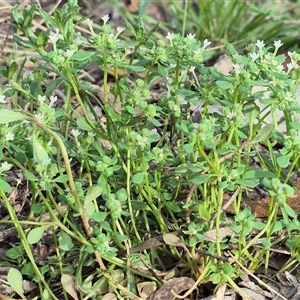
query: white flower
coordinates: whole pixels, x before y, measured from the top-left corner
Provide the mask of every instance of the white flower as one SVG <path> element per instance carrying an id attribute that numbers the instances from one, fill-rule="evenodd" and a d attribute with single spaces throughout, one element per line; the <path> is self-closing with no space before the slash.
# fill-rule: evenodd
<path id="1" fill-rule="evenodd" d="M 289 63 L 286 65 L 287 69 L 287 73 L 289 73 L 293 68 L 293 67 L 292 63 Z"/>
<path id="2" fill-rule="evenodd" d="M 76 51 L 72 50 L 69 49 L 64 52 L 64 56 L 68 58 L 71 58 L 75 52 Z"/>
<path id="3" fill-rule="evenodd" d="M 56 43 L 59 39 L 63 39 L 63 36 L 61 34 L 57 33 L 50 35 L 49 38 L 52 42 L 52 43 Z"/>
<path id="4" fill-rule="evenodd" d="M 77 138 L 80 134 L 79 130 L 75 129 L 76 130 L 72 129 L 71 132 L 74 137 Z"/>
<path id="5" fill-rule="evenodd" d="M 9 164 L 9 163 L 5 161 L 1 164 L 0 169 L 0 173 L 2 173 L 11 169 L 12 165 L 13 164 Z"/>
<path id="6" fill-rule="evenodd" d="M 259 49 L 260 49 L 265 46 L 264 41 L 260 41 L 259 38 L 255 44 Z"/>
<path id="7" fill-rule="evenodd" d="M 283 44 L 281 41 L 282 40 L 277 40 L 279 41 L 274 41 L 274 45 L 276 49 L 277 47 L 277 49 L 281 47 Z"/>
<path id="8" fill-rule="evenodd" d="M 110 18 L 108 14 L 105 15 L 100 18 L 103 20 L 104 24 L 105 25 Z"/>
<path id="9" fill-rule="evenodd" d="M 175 38 L 175 34 L 173 33 L 168 32 L 167 36 L 166 37 L 169 41 L 173 41 L 171 40 Z"/>
<path id="10" fill-rule="evenodd" d="M 4 95 L 0 95 L 0 103 L 4 103 L 5 104 L 6 103 L 5 96 Z"/>
<path id="11" fill-rule="evenodd" d="M 191 40 L 195 40 L 195 34 L 193 34 L 189 33 L 187 36 L 187 38 Z"/>
<path id="12" fill-rule="evenodd" d="M 281 64 L 277 66 L 277 70 L 280 72 L 284 70 L 284 68 L 282 64 Z"/>
<path id="13" fill-rule="evenodd" d="M 195 69 L 195 66 L 191 66 L 189 69 L 190 74 L 191 73 L 194 73 Z"/>
<path id="14" fill-rule="evenodd" d="M 88 26 L 92 26 L 93 22 L 94 21 L 89 18 L 88 19 L 87 17 L 86 22 Z"/>
<path id="15" fill-rule="evenodd" d="M 292 52 L 288 51 L 288 55 L 291 59 L 292 61 L 293 59 L 293 57 L 292 57 L 295 53 L 295 51 Z"/>
<path id="16" fill-rule="evenodd" d="M 121 27 L 117 27 L 117 32 L 118 34 L 122 33 L 125 29 L 126 28 Z"/>
<path id="17" fill-rule="evenodd" d="M 57 96 L 55 96 L 51 95 L 50 98 L 50 104 L 48 105 L 52 106 L 53 106 L 53 105 L 57 100 Z"/>
<path id="18" fill-rule="evenodd" d="M 203 43 L 203 50 L 208 47 L 211 43 L 211 42 L 206 39 L 205 39 Z"/>
<path id="19" fill-rule="evenodd" d="M 9 132 L 5 135 L 6 141 L 14 140 L 14 133 L 10 132 Z"/>
<path id="20" fill-rule="evenodd" d="M 43 115 L 39 113 L 35 113 L 35 116 L 38 120 L 40 123 L 44 118 L 44 116 Z"/>
<path id="21" fill-rule="evenodd" d="M 39 96 L 37 98 L 41 105 L 42 104 L 44 104 L 42 103 L 46 100 L 46 96 L 37 95 Z"/>
<path id="22" fill-rule="evenodd" d="M 258 58 L 259 58 L 259 54 L 257 53 L 250 53 L 250 56 L 253 62 Z"/>

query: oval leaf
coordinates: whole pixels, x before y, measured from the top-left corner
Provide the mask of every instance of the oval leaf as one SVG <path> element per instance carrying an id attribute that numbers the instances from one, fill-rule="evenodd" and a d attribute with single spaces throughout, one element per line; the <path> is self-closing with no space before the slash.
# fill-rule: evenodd
<path id="1" fill-rule="evenodd" d="M 40 144 L 36 137 L 33 134 L 32 138 L 33 154 L 33 156 L 35 161 L 39 164 L 45 165 L 49 159 L 48 153 L 47 152 L 44 147 Z"/>
<path id="2" fill-rule="evenodd" d="M 232 83 L 231 83 L 227 81 L 218 80 L 217 82 L 216 80 L 216 84 L 222 89 L 226 89 L 225 90 L 233 87 Z"/>
<path id="3" fill-rule="evenodd" d="M 163 237 L 164 242 L 168 245 L 175 246 L 181 246 L 182 244 L 181 240 L 175 235 L 170 233 L 168 234 L 164 234 Z"/>
<path id="4" fill-rule="evenodd" d="M 262 128 L 261 129 L 253 139 L 251 142 L 252 143 L 258 143 L 267 140 L 270 136 L 273 130 L 274 126 L 270 124 L 268 125 L 267 125 Z"/>
<path id="5" fill-rule="evenodd" d="M 144 174 L 142 173 L 135 173 L 137 174 L 133 175 L 132 180 L 133 183 L 137 184 L 141 184 L 143 182 L 144 178 Z"/>
<path id="6" fill-rule="evenodd" d="M 71 238 L 68 234 L 63 231 L 60 231 L 59 238 L 59 244 L 60 248 L 64 251 L 68 251 L 72 249 L 73 245 L 72 239 Z"/>
<path id="7" fill-rule="evenodd" d="M 33 229 L 28 233 L 27 240 L 29 244 L 34 244 L 38 242 L 42 237 L 44 232 L 49 226 L 50 225 L 45 225 L 47 226 L 43 226 L 37 227 Z"/>
<path id="8" fill-rule="evenodd" d="M 7 276 L 7 280 L 10 285 L 13 289 L 22 299 L 26 299 L 23 293 L 23 286 L 22 288 L 23 283 L 23 279 L 22 275 L 20 271 L 14 268 L 10 268 L 10 269 Z"/>
<path id="9" fill-rule="evenodd" d="M 7 109 L 1 109 L 0 112 L 0 124 L 4 124 L 19 120 L 23 120 L 26 118 L 21 113 L 17 112 Z"/>

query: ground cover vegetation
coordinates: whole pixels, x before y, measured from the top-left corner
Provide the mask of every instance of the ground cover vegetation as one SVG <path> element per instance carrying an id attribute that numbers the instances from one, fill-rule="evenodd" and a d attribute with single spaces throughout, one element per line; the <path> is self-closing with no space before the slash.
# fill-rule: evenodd
<path id="1" fill-rule="evenodd" d="M 299 167 L 300 143 L 298 115 L 300 109 L 295 96 L 300 81 L 299 54 L 291 50 L 288 55 L 291 62 L 284 67 L 286 56 L 280 52 L 286 46 L 295 48 L 297 41 L 282 25 L 293 28 L 296 3 L 280 15 L 254 3 L 246 10 L 247 2 L 235 1 L 226 2 L 222 8 L 212 2 L 195 1 L 175 2 L 162 8 L 172 16 L 171 29 L 165 23 L 157 24 L 146 14 L 148 2 L 139 1 L 140 16 L 130 14 L 116 2 L 125 19 L 124 28 L 111 23 L 109 15 L 104 15 L 98 23 L 92 22 L 92 16 L 80 17 L 80 7 L 76 0 L 70 0 L 50 13 L 33 3 L 20 11 L 18 5 L 13 7 L 11 22 L 15 30 L 13 52 L 1 66 L 0 113 L 0 195 L 3 208 L 11 219 L 0 221 L 1 225 L 13 225 L 17 237 L 6 250 L 7 281 L 17 296 L 23 299 L 159 299 L 164 294 L 154 294 L 165 284 L 174 280 L 163 299 L 184 299 L 205 297 L 199 286 L 204 286 L 211 295 L 227 285 L 247 300 L 247 296 L 238 284 L 238 279 L 249 270 L 269 276 L 269 264 L 274 248 L 283 246 L 290 256 L 277 272 L 292 272 L 299 265 L 299 222 L 296 207 L 290 205 L 289 199 L 298 199 L 295 184 Z M 243 206 L 248 191 L 262 185 L 268 195 L 268 212 L 266 218 L 257 218 L 257 212 Z M 227 75 L 206 64 L 218 51 L 224 52 L 233 63 L 233 70 Z M 27 194 L 23 204 L 26 217 L 21 219 L 12 200 L 21 184 L 26 183 Z M 92 84 L 88 71 L 95 67 L 102 73 L 101 90 Z M 33 30 L 32 24 L 36 15 L 46 23 L 46 30 Z M 24 288 L 24 279 L 35 284 L 30 292 Z M 9 174 L 21 174 L 17 183 L 8 180 Z M 20 48 L 27 49 L 27 56 L 17 54 Z M 214 22 L 218 15 L 224 16 L 220 22 Z M 285 132 L 279 131 L 279 124 L 284 124 Z M 0 237 L 2 243 L 12 236 Z M 277 112 L 282 112 L 282 118 L 278 120 Z"/>

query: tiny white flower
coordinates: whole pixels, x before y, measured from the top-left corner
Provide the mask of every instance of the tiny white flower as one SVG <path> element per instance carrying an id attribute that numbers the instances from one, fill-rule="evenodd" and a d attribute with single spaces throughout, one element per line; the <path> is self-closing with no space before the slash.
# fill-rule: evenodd
<path id="1" fill-rule="evenodd" d="M 293 67 L 292 63 L 289 63 L 286 65 L 287 69 L 287 73 L 289 73 L 293 68 Z"/>
<path id="2" fill-rule="evenodd" d="M 50 98 L 50 104 L 48 105 L 52 106 L 53 106 L 53 105 L 57 100 L 57 96 L 55 96 L 51 95 Z"/>
<path id="3" fill-rule="evenodd" d="M 5 135 L 6 141 L 14 140 L 14 133 L 10 132 L 9 132 Z"/>
<path id="4" fill-rule="evenodd" d="M 90 132 L 88 132 L 88 136 L 90 137 L 94 137 L 96 135 L 94 133 Z"/>
<path id="5" fill-rule="evenodd" d="M 203 43 L 203 50 L 208 47 L 211 43 L 211 42 L 206 39 L 205 39 Z"/>
<path id="6" fill-rule="evenodd" d="M 88 26 L 92 26 L 93 22 L 94 21 L 89 18 L 88 19 L 87 17 L 86 22 Z"/>
<path id="7" fill-rule="evenodd" d="M 105 15 L 100 18 L 103 20 L 104 24 L 105 25 L 110 18 L 108 14 Z"/>
<path id="8" fill-rule="evenodd" d="M 291 59 L 292 61 L 293 59 L 292 57 L 295 53 L 295 51 L 292 52 L 288 51 L 288 55 Z"/>
<path id="9" fill-rule="evenodd" d="M 5 96 L 4 95 L 0 95 L 0 103 L 4 103 L 5 104 L 6 103 Z"/>
<path id="10" fill-rule="evenodd" d="M 284 70 L 284 68 L 282 64 L 281 64 L 277 66 L 277 70 L 280 72 Z"/>
<path id="11" fill-rule="evenodd" d="M 265 46 L 264 41 L 260 41 L 259 38 L 255 44 L 259 49 L 260 49 Z"/>
<path id="12" fill-rule="evenodd" d="M 13 165 L 8 163 L 8 162 L 5 161 L 1 164 L 0 169 L 0 173 L 10 170 L 12 166 Z"/>
<path id="13" fill-rule="evenodd" d="M 37 121 L 42 121 L 44 118 L 44 116 L 39 113 L 35 113 L 35 117 L 39 120 Z"/>
<path id="14" fill-rule="evenodd" d="M 195 69 L 195 66 L 191 66 L 189 69 L 190 74 L 191 73 L 194 73 Z"/>
<path id="15" fill-rule="evenodd" d="M 52 42 L 52 43 L 56 43 L 59 39 L 63 39 L 63 36 L 61 34 L 57 33 L 50 35 L 49 38 Z"/>
<path id="16" fill-rule="evenodd" d="M 75 129 L 76 130 L 72 129 L 71 132 L 74 137 L 77 138 L 80 134 L 79 130 Z"/>
<path id="17" fill-rule="evenodd" d="M 173 33 L 168 32 L 167 36 L 166 37 L 169 41 L 173 41 L 171 40 L 175 38 L 175 34 Z"/>
<path id="18" fill-rule="evenodd" d="M 195 34 L 193 34 L 189 33 L 187 36 L 187 38 L 191 40 L 195 40 Z"/>
<path id="19" fill-rule="evenodd" d="M 279 41 L 274 41 L 274 45 L 276 49 L 277 47 L 277 49 L 281 47 L 283 44 L 281 41 L 282 40 L 277 40 Z"/>
<path id="20" fill-rule="evenodd" d="M 250 53 L 251 60 L 254 62 L 258 57 L 259 59 L 259 54 L 257 53 Z"/>
<path id="21" fill-rule="evenodd" d="M 72 50 L 69 49 L 64 52 L 64 56 L 68 58 L 71 58 L 75 52 L 76 51 Z"/>
<path id="22" fill-rule="evenodd" d="M 46 100 L 46 96 L 37 95 L 39 96 L 37 98 L 41 105 L 42 104 L 44 104 L 42 103 Z"/>
<path id="23" fill-rule="evenodd" d="M 121 27 L 117 27 L 117 32 L 118 34 L 122 33 L 125 29 L 126 28 Z"/>

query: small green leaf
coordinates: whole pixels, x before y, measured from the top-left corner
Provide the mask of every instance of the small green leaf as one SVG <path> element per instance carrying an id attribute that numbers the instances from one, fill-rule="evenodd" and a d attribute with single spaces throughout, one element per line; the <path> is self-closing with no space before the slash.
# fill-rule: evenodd
<path id="1" fill-rule="evenodd" d="M 182 244 L 181 240 L 175 235 L 170 233 L 166 234 L 164 234 L 163 237 L 164 242 L 168 245 L 175 246 L 181 246 Z"/>
<path id="2" fill-rule="evenodd" d="M 267 125 L 262 128 L 261 129 L 253 139 L 251 142 L 252 144 L 257 143 L 259 143 L 268 139 L 272 133 L 274 126 L 270 124 L 268 125 Z"/>
<path id="3" fill-rule="evenodd" d="M 166 78 L 168 76 L 168 72 L 166 68 L 165 68 L 159 64 L 158 65 L 158 73 L 161 77 Z"/>
<path id="4" fill-rule="evenodd" d="M 14 268 L 10 268 L 10 269 L 7 276 L 7 280 L 9 284 L 12 288 L 22 299 L 26 299 L 23 293 L 23 279 L 22 275 L 20 271 Z"/>
<path id="5" fill-rule="evenodd" d="M 203 204 L 199 204 L 198 209 L 199 215 L 202 219 L 207 220 L 209 220 L 211 217 L 211 215 L 207 209 Z"/>
<path id="6" fill-rule="evenodd" d="M 135 65 L 126 65 L 127 68 L 135 72 L 142 72 L 146 69 L 144 67 Z"/>
<path id="7" fill-rule="evenodd" d="M 278 164 L 281 168 L 286 168 L 289 164 L 290 160 L 290 156 L 286 155 L 282 155 L 278 157 L 277 158 L 276 160 Z"/>
<path id="8" fill-rule="evenodd" d="M 233 88 L 233 84 L 227 81 L 218 80 L 217 82 L 216 80 L 216 84 L 222 89 L 226 89 L 225 90 L 232 88 Z"/>
<path id="9" fill-rule="evenodd" d="M 36 176 L 32 173 L 26 170 L 25 172 L 25 176 L 27 180 L 32 181 L 38 181 L 37 177 L 34 177 Z"/>
<path id="10" fill-rule="evenodd" d="M 185 144 L 183 148 L 188 154 L 192 153 L 194 149 L 194 144 L 192 143 L 187 143 L 189 144 Z"/>
<path id="11" fill-rule="evenodd" d="M 44 226 L 40 226 L 33 229 L 28 233 L 27 240 L 29 244 L 34 244 L 38 242 L 39 242 L 42 237 L 44 232 L 49 226 L 50 225 L 46 225 Z"/>
<path id="12" fill-rule="evenodd" d="M 23 48 L 36 49 L 33 47 L 35 46 L 30 43 L 31 42 L 25 41 L 19 37 L 15 35 L 14 35 L 13 39 L 15 43 L 16 42 L 19 46 L 25 47 Z"/>
<path id="13" fill-rule="evenodd" d="M 132 201 L 131 206 L 132 204 L 132 209 L 135 210 L 146 210 L 150 211 L 151 210 L 148 204 L 144 203 L 145 202 Z"/>
<path id="14" fill-rule="evenodd" d="M 137 173 L 133 175 L 132 178 L 132 182 L 135 184 L 141 184 L 143 182 L 144 178 L 144 173 Z"/>
<path id="15" fill-rule="evenodd" d="M 91 217 L 94 221 L 99 223 L 104 221 L 106 218 L 108 214 L 105 212 L 94 212 L 91 216 Z"/>
<path id="16" fill-rule="evenodd" d="M 273 178 L 277 176 L 272 172 L 268 171 L 254 170 L 249 170 L 251 171 L 247 171 L 244 176 L 244 179 L 248 179 L 253 178 L 253 179 L 260 178 Z"/>
<path id="17" fill-rule="evenodd" d="M 47 152 L 45 149 L 39 142 L 35 136 L 34 134 L 32 137 L 33 155 L 35 161 L 39 164 L 40 164 L 44 165 L 48 163 L 49 159 L 49 157 Z"/>
<path id="18" fill-rule="evenodd" d="M 61 175 L 59 176 L 52 180 L 54 181 L 52 182 L 65 183 L 68 181 L 68 176 L 66 175 Z"/>
<path id="19" fill-rule="evenodd" d="M 248 122 L 251 126 L 253 126 L 255 119 L 259 116 L 260 112 L 260 109 L 257 104 L 253 101 L 249 101 L 248 103 L 247 101 L 243 108 L 243 112 Z"/>
<path id="20" fill-rule="evenodd" d="M 42 203 L 37 203 L 31 206 L 31 212 L 34 212 L 32 213 L 37 214 L 41 213 L 42 209 L 44 208 L 44 204 Z"/>
<path id="21" fill-rule="evenodd" d="M 283 206 L 282 204 L 281 209 L 283 214 L 286 213 L 289 217 L 293 218 L 297 218 L 295 217 L 297 216 L 295 212 L 287 203 L 283 203 Z"/>
<path id="22" fill-rule="evenodd" d="M 128 29 L 133 35 L 135 38 L 136 36 L 136 31 L 129 21 L 125 19 L 124 20 Z"/>
<path id="23" fill-rule="evenodd" d="M 17 63 L 16 62 L 12 62 L 9 67 L 8 72 L 8 77 L 9 79 L 13 79 L 13 77 L 18 67 Z"/>
<path id="24" fill-rule="evenodd" d="M 84 203 L 92 201 L 99 197 L 102 193 L 103 191 L 102 187 L 101 187 L 98 185 L 94 185 L 89 187 L 85 198 Z"/>
<path id="25" fill-rule="evenodd" d="M 212 175 L 213 174 L 203 174 L 205 175 L 200 175 L 192 176 L 191 181 L 193 183 L 198 185 L 207 182 Z"/>
<path id="26" fill-rule="evenodd" d="M 235 183 L 240 185 L 252 188 L 256 187 L 258 185 L 259 181 L 257 178 L 257 180 L 253 179 L 249 180 L 251 179 L 248 180 L 246 179 L 239 179 L 241 180 L 236 180 Z"/>
<path id="27" fill-rule="evenodd" d="M 88 124 L 85 118 L 86 117 L 78 117 L 77 120 L 77 125 L 80 129 L 91 132 L 93 131 L 92 127 Z"/>
<path id="28" fill-rule="evenodd" d="M 39 11 L 39 12 L 42 16 L 47 22 L 49 24 L 53 27 L 56 28 L 58 27 L 58 25 L 52 17 L 53 16 L 50 16 L 47 12 L 40 8 Z"/>
<path id="29" fill-rule="evenodd" d="M 11 190 L 11 186 L 4 180 L 1 178 L 0 179 L 0 188 L 3 192 L 7 193 Z"/>
<path id="30" fill-rule="evenodd" d="M 238 54 L 238 53 L 234 46 L 231 44 L 226 40 L 223 42 L 225 43 L 225 47 L 229 50 L 230 54 L 233 55 Z"/>
<path id="31" fill-rule="evenodd" d="M 20 120 L 24 120 L 25 118 L 25 116 L 18 112 L 12 111 L 14 110 L 4 109 L 0 109 L 0 124 L 4 124 Z"/>
<path id="32" fill-rule="evenodd" d="M 77 52 L 73 54 L 72 59 L 79 62 L 87 62 L 92 56 L 96 54 L 96 52 L 92 51 L 79 51 L 81 52 Z"/>
<path id="33" fill-rule="evenodd" d="M 70 251 L 72 249 L 73 245 L 72 239 L 71 238 L 68 234 L 61 230 L 59 236 L 59 243 L 60 249 L 62 249 L 64 251 Z"/>

